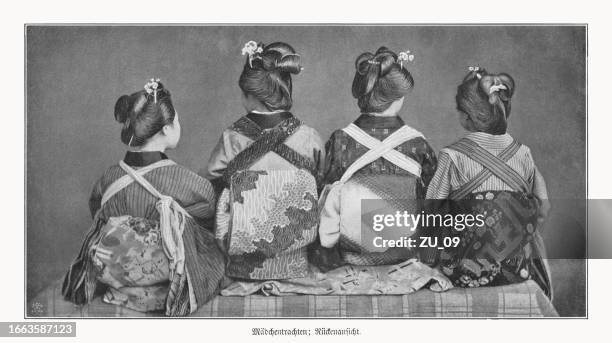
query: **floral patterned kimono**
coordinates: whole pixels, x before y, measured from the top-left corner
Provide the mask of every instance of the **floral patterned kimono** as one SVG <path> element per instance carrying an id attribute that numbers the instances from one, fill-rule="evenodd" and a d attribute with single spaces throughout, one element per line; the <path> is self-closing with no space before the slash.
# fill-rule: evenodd
<path id="1" fill-rule="evenodd" d="M 547 199 L 545 188 L 538 183 L 539 175 L 529 148 L 519 143 L 508 134 L 494 135 L 476 131 L 440 151 L 438 169 L 427 191 L 427 199 L 449 199 L 440 211 L 461 214 L 483 215 L 485 225 L 469 227 L 460 232 L 451 229 L 441 235 L 460 236 L 460 245 L 453 249 L 446 249 L 437 256 L 437 250 L 424 250 L 422 256 L 425 260 L 436 261 L 441 270 L 458 286 L 473 287 L 488 285 L 499 285 L 520 282 L 526 279 L 534 279 L 547 294 L 551 296 L 550 278 L 545 258 L 545 249 L 537 225 L 538 210 L 541 199 Z"/>
<path id="2" fill-rule="evenodd" d="M 227 275 L 234 278 L 256 280 L 296 278 L 306 275 L 307 267 L 306 246 L 315 239 L 318 220 L 317 187 L 322 168 L 323 147 L 318 133 L 288 112 L 270 114 L 250 113 L 242 117 L 225 130 L 211 156 L 204 174 L 221 194 L 218 201 L 216 221 L 216 234 L 218 242 L 228 256 Z"/>
<path id="3" fill-rule="evenodd" d="M 224 264 L 223 255 L 217 246 L 211 231 L 200 224 L 214 215 L 215 198 L 213 188 L 209 182 L 185 168 L 167 159 L 166 155 L 160 152 L 128 152 L 120 165 L 111 166 L 94 186 L 89 203 L 94 222 L 77 257 L 64 280 L 63 293 L 67 299 L 78 304 L 87 303 L 92 299 L 97 288 L 102 285 L 106 290 L 104 301 L 142 311 L 165 310 L 168 316 L 183 316 L 193 312 L 212 298 L 217 292 L 224 274 Z M 160 231 L 160 215 L 157 208 L 159 199 L 136 182 L 125 185 L 112 195 L 107 194 L 107 190 L 126 175 L 126 171 L 121 167 L 122 163 L 134 170 L 148 170 L 143 176 L 159 193 L 170 197 L 187 212 L 183 225 L 184 271 L 176 278 L 176 282 L 170 282 L 169 262 L 160 246 L 163 235 Z"/>
<path id="4" fill-rule="evenodd" d="M 423 136 L 417 131 L 406 126 L 399 116 L 383 116 L 363 114 L 352 123 L 359 129 L 370 137 L 383 142 L 400 130 L 418 133 L 413 138 L 409 138 L 393 148 L 395 151 L 408 158 L 411 162 L 415 162 L 420 172 L 416 179 L 414 174 L 383 157 L 379 158 L 359 169 L 351 178 L 371 191 L 379 197 L 388 201 L 391 206 L 407 210 L 416 205 L 415 199 L 424 199 L 426 188 L 434 174 L 437 162 L 435 153 Z M 342 218 L 347 216 L 334 209 L 341 207 L 342 200 L 339 195 L 335 200 L 328 197 L 322 211 L 321 225 L 319 231 L 322 247 L 316 250 L 313 260 L 321 269 L 331 269 L 345 263 L 372 265 L 397 263 L 407 259 L 414 254 L 405 248 L 390 249 L 382 253 L 365 252 L 363 245 L 355 241 L 351 236 L 359 236 L 360 227 L 347 228 L 354 233 L 343 232 Z M 361 144 L 343 129 L 334 131 L 326 145 L 327 157 L 323 183 L 328 186 L 341 179 L 349 167 L 371 149 Z M 346 200 L 346 206 L 360 206 L 360 200 Z M 354 213 L 360 210 L 349 209 L 348 213 Z M 335 245 L 338 240 L 340 244 Z"/>

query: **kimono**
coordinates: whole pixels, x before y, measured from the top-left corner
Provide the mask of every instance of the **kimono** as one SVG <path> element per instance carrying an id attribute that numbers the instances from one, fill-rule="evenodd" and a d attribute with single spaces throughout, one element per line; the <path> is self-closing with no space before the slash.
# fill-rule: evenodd
<path id="1" fill-rule="evenodd" d="M 88 303 L 93 297 L 97 287 L 106 290 L 104 301 L 126 306 L 139 311 L 165 310 L 168 316 L 185 316 L 206 303 L 217 293 L 224 274 L 224 256 L 216 245 L 212 231 L 199 225 L 214 215 L 215 198 L 213 188 L 209 182 L 186 168 L 171 161 L 162 152 L 128 152 L 121 164 L 111 166 L 95 184 L 89 200 L 89 205 L 94 221 L 79 254 L 65 278 L 63 288 L 64 297 L 78 304 Z M 158 192 L 173 199 L 186 213 L 183 224 L 184 272 L 172 284 L 169 272 L 169 262 L 160 249 L 159 213 L 157 208 L 159 199 L 134 181 L 107 198 L 106 190 L 127 174 L 122 164 L 136 171 L 152 168 L 143 176 Z M 121 234 L 107 232 L 107 226 L 124 221 L 128 228 Z M 105 250 L 106 266 L 101 266 L 99 257 Z M 141 250 L 141 254 L 133 253 Z"/>
<path id="2" fill-rule="evenodd" d="M 224 131 L 211 154 L 206 167 L 200 171 L 200 175 L 207 179 L 213 184 L 215 191 L 219 193 L 228 186 L 226 175 L 228 164 L 241 152 L 254 142 L 254 138 L 261 130 L 268 131 L 278 127 L 289 120 L 298 120 L 291 112 L 283 112 L 274 114 L 268 114 L 250 113 L 240 118 Z M 322 140 L 316 130 L 301 122 L 298 128 L 284 143 L 300 155 L 290 161 L 271 151 L 264 154 L 249 167 L 253 170 L 262 169 L 294 169 L 296 165 L 306 168 L 315 175 L 319 184 L 324 164 L 325 153 Z"/>
<path id="3" fill-rule="evenodd" d="M 323 145 L 318 133 L 288 112 L 272 114 L 250 113 L 240 118 L 224 131 L 210 158 L 203 175 L 213 183 L 220 194 L 217 209 L 215 233 L 219 244 L 228 257 L 226 273 L 229 277 L 254 280 L 285 279 L 305 276 L 307 272 L 306 246 L 315 239 L 318 221 L 317 190 L 324 158 Z"/>
<path id="4" fill-rule="evenodd" d="M 341 130 L 336 130 L 331 136 L 325 147 L 326 153 L 325 170 L 322 184 L 331 184 L 340 179 L 348 167 L 369 149 L 361 145 Z M 416 161 L 422 166 L 422 172 L 417 184 L 417 193 L 419 198 L 424 198 L 426 189 L 436 170 L 437 162 L 435 152 L 424 138 L 418 137 L 402 144 L 394 149 Z M 405 124 L 399 116 L 379 116 L 367 114 L 362 114 L 353 123 L 376 139 L 383 140 Z M 409 173 L 383 158 L 379 158 L 360 170 L 357 174 L 368 175 L 410 175 Z"/>
<path id="5" fill-rule="evenodd" d="M 551 296 L 550 276 L 545 258 L 545 249 L 537 225 L 541 201 L 547 198 L 546 190 L 528 147 L 518 142 L 508 134 L 494 135 L 481 132 L 475 132 L 440 151 L 437 171 L 427 190 L 427 198 L 437 203 L 438 211 L 459 214 L 483 215 L 485 225 L 468 227 L 461 232 L 444 231 L 446 236 L 460 237 L 461 241 L 458 247 L 443 250 L 439 255 L 430 249 L 423 251 L 422 258 L 437 265 L 459 287 L 477 287 L 487 285 L 501 285 L 519 282 L 529 279 L 535 280 L 547 295 Z M 447 199 L 443 207 L 435 200 Z"/>
<path id="6" fill-rule="evenodd" d="M 340 180 L 348 169 L 370 149 L 356 140 L 347 131 L 351 126 L 362 134 L 366 133 L 370 140 L 373 138 L 383 143 L 402 130 L 401 135 L 406 135 L 399 145 L 394 146 L 394 153 L 416 164 L 419 171 L 415 173 L 392 162 L 387 158 L 380 157 L 362 167 L 351 176 L 351 180 L 373 192 L 371 198 L 377 198 L 388 200 L 390 206 L 406 210 L 417 205 L 415 200 L 424 198 L 426 188 L 434 174 L 437 162 L 435 153 L 424 137 L 417 131 L 405 125 L 402 119 L 396 115 L 391 117 L 362 114 L 347 129 L 334 131 L 326 145 L 326 162 L 323 183 L 329 186 Z M 342 225 L 342 218 L 347 216 L 341 213 L 340 207 L 352 214 L 359 212 L 358 208 L 361 204 L 358 198 L 342 202 L 340 194 L 349 194 L 342 191 L 335 196 L 333 190 L 328 196 L 322 211 L 321 225 L 319 231 L 321 246 L 318 250 L 316 262 L 323 269 L 331 269 L 345 263 L 365 265 L 392 264 L 408 259 L 412 253 L 405 248 L 392 249 L 378 253 L 365 251 L 363 236 L 359 233 L 361 229 L 357 223 Z M 355 196 L 370 197 L 362 191 L 357 190 Z M 343 206 L 356 207 L 351 209 Z"/>

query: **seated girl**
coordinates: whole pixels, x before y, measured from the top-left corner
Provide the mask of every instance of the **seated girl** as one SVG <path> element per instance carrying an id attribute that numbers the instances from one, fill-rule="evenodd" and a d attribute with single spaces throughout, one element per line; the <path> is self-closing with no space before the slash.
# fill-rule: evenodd
<path id="1" fill-rule="evenodd" d="M 145 89 L 119 98 L 115 106 L 115 119 L 122 124 L 121 140 L 129 148 L 123 160 L 107 169 L 94 186 L 89 202 L 93 223 L 81 249 L 64 280 L 63 293 L 67 300 L 80 304 L 91 302 L 97 287 L 106 290 L 104 301 L 142 311 L 165 310 L 166 315 L 181 316 L 191 313 L 211 299 L 217 291 L 224 272 L 223 255 L 216 245 L 212 231 L 199 225 L 199 221 L 211 218 L 214 214 L 215 201 L 213 188 L 209 181 L 167 158 L 165 151 L 176 147 L 181 134 L 181 127 L 168 90 L 157 80 L 153 79 L 145 85 Z"/>
<path id="2" fill-rule="evenodd" d="M 414 83 L 411 73 L 407 69 L 407 65 L 414 57 L 407 52 L 396 53 L 382 46 L 375 54 L 364 52 L 355 61 L 356 70 L 352 86 L 352 94 L 356 98 L 361 115 L 345 129 L 334 131 L 326 145 L 326 164 L 323 182 L 328 185 L 321 197 L 323 201 L 319 232 L 321 246 L 326 249 L 329 262 L 369 265 L 398 263 L 413 256 L 414 252 L 406 247 L 384 250 L 376 249 L 366 231 L 362 231 L 361 218 L 361 199 L 383 199 L 386 208 L 392 213 L 399 210 L 420 212 L 416 199 L 423 199 L 426 188 L 436 168 L 436 155 L 423 135 L 405 124 L 399 116 L 405 97 L 413 87 Z M 341 260 L 334 262 L 335 251 L 339 251 Z"/>
<path id="3" fill-rule="evenodd" d="M 290 45 L 280 42 L 266 45 L 252 41 L 246 44 L 243 50 L 246 60 L 238 82 L 242 93 L 242 102 L 246 113 L 223 132 L 211 155 L 204 174 L 221 194 L 218 202 L 216 222 L 216 235 L 219 243 L 228 256 L 227 275 L 234 278 L 255 280 L 296 278 L 306 275 L 307 267 L 306 246 L 315 239 L 318 221 L 317 194 L 317 181 L 323 158 L 323 144 L 317 132 L 305 124 L 290 112 L 292 105 L 292 75 L 301 72 L 300 57 Z"/>
<path id="4" fill-rule="evenodd" d="M 445 249 L 438 257 L 438 266 L 457 286 L 472 287 L 487 285 L 500 285 L 534 279 L 546 293 L 550 295 L 550 279 L 544 258 L 544 247 L 537 228 L 548 210 L 547 193 L 544 181 L 537 169 L 529 148 L 519 142 L 506 132 L 515 85 L 511 76 L 507 74 L 491 74 L 477 67 L 470 67 L 470 71 L 458 88 L 456 98 L 461 124 L 469 133 L 463 138 L 440 151 L 438 168 L 427 192 L 427 199 L 450 199 L 445 206 L 450 213 L 481 215 L 481 222 L 461 231 L 447 230 L 445 235 L 460 237 L 460 244 L 454 249 Z M 431 256 L 423 258 L 434 260 Z"/>

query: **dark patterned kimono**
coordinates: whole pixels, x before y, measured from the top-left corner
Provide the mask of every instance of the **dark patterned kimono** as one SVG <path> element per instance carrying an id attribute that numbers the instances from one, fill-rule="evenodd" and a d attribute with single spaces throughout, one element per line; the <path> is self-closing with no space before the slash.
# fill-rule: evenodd
<path id="1" fill-rule="evenodd" d="M 350 165 L 367 152 L 368 148 L 360 144 L 342 130 L 335 130 L 326 144 L 326 160 L 322 186 L 333 183 L 339 180 Z M 417 181 L 415 192 L 417 199 L 424 199 L 427 187 L 436 170 L 437 161 L 435 152 L 424 138 L 419 137 L 406 141 L 394 149 L 421 164 L 421 177 Z M 373 188 L 385 189 L 392 193 L 395 189 L 399 194 L 386 194 L 387 197 L 400 199 L 404 197 L 401 193 L 403 189 L 402 185 L 396 184 L 397 178 L 385 178 L 385 176 L 413 176 L 409 172 L 381 157 L 355 173 L 354 177 L 366 176 L 364 179 L 375 180 L 378 184 Z M 368 114 L 362 114 L 353 123 L 373 137 L 381 141 L 385 139 L 405 124 L 399 116 L 380 116 Z M 313 246 L 311 250 L 311 261 L 320 268 L 324 270 L 332 269 L 343 264 L 338 247 L 326 248 L 319 246 Z M 386 184 L 388 179 L 391 184 Z M 372 178 L 371 176 L 382 176 Z"/>
<path id="2" fill-rule="evenodd" d="M 204 305 L 216 294 L 224 274 L 224 263 L 223 256 L 215 243 L 213 233 L 200 225 L 214 216 L 215 200 L 213 188 L 209 182 L 181 165 L 173 164 L 152 169 L 144 176 L 160 193 L 171 197 L 192 216 L 186 219 L 183 235 L 185 254 L 185 265 L 190 275 L 190 285 L 182 279 L 180 289 L 170 307 L 166 309 L 166 315 L 183 316 L 196 310 L 190 307 L 190 297 L 195 296 L 197 306 Z M 92 273 L 87 266 L 91 264 L 90 249 L 100 237 L 100 232 L 109 218 L 128 215 L 152 221 L 159 221 L 159 214 L 156 208 L 157 199 L 135 181 L 110 198 L 98 213 L 103 195 L 107 188 L 127 173 L 118 165 L 112 165 L 95 184 L 89 202 L 90 209 L 95 221 L 89 233 L 78 257 L 73 264 L 69 273 L 65 278 L 63 290 L 66 298 L 78 304 L 86 303 L 92 299 L 91 287 L 87 287 L 78 280 L 96 280 L 101 275 L 84 275 Z M 166 155 L 160 152 L 127 152 L 124 162 L 135 170 L 166 159 Z M 121 289 L 113 290 L 117 294 L 121 293 Z M 161 284 L 159 289 L 169 289 Z"/>
<path id="3" fill-rule="evenodd" d="M 331 184 L 340 179 L 348 167 L 363 154 L 369 150 L 357 142 L 342 130 L 336 130 L 326 144 L 326 160 L 323 184 Z M 418 198 L 424 198 L 427 187 L 436 171 L 437 160 L 435 152 L 424 138 L 419 137 L 408 141 L 398 146 L 396 150 L 420 163 L 422 167 L 421 177 L 417 189 Z M 362 114 L 353 123 L 376 139 L 383 140 L 405 124 L 403 120 L 397 116 L 386 117 L 367 114 Z M 398 175 L 407 175 L 411 174 L 383 158 L 379 158 L 355 174 L 383 175 L 387 174 Z"/>

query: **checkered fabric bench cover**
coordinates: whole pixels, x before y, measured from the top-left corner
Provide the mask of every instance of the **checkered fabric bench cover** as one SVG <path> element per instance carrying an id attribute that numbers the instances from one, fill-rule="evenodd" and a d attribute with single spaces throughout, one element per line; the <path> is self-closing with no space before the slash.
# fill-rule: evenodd
<path id="1" fill-rule="evenodd" d="M 425 289 L 408 295 L 389 295 L 371 296 L 367 295 L 321 296 L 302 295 L 276 296 L 253 295 L 245 297 L 228 297 L 218 296 L 195 312 L 192 317 L 348 317 L 354 318 L 375 317 L 558 317 L 557 313 L 550 301 L 533 281 L 528 281 L 518 284 L 500 287 L 464 288 L 456 288 L 444 293 L 436 293 Z M 56 283 L 38 295 L 28 303 L 27 313 L 29 317 L 160 317 L 163 313 L 142 313 L 104 303 L 98 297 L 88 305 L 78 306 L 64 300 L 61 295 L 61 283 Z"/>

